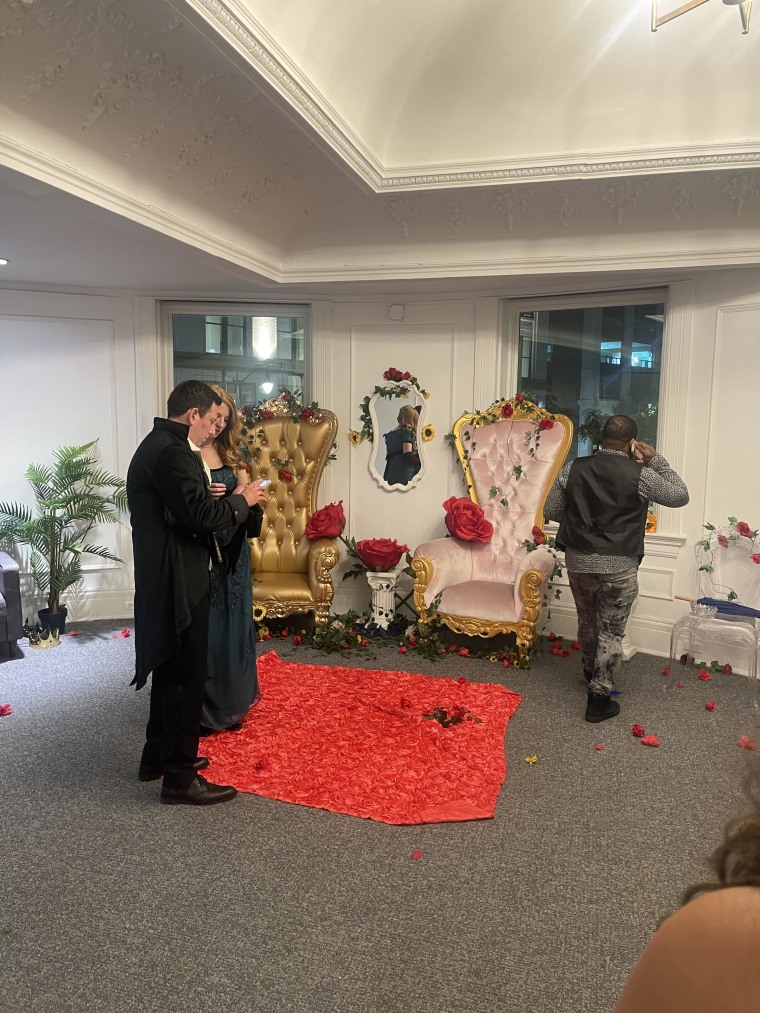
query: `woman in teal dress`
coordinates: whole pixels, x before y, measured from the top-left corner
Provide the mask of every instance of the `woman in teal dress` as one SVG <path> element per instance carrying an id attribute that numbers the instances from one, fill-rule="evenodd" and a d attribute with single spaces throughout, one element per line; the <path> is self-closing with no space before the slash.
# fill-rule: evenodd
<path id="1" fill-rule="evenodd" d="M 260 699 L 256 666 L 252 597 L 251 565 L 246 536 L 251 537 L 260 530 L 262 510 L 257 504 L 247 527 L 235 526 L 216 533 L 223 560 L 222 564 L 214 563 L 210 575 L 211 596 L 210 603 L 208 670 L 201 722 L 201 734 L 206 735 L 222 730 L 237 731 L 250 708 Z M 247 450 L 241 443 L 241 421 L 233 399 L 220 386 L 209 384 L 222 398 L 223 427 L 201 452 L 211 474 L 211 494 L 215 497 L 228 495 L 237 487 L 250 481 L 245 465 L 248 461 Z M 266 492 L 261 490 L 260 503 L 266 499 Z"/>
<path id="2" fill-rule="evenodd" d="M 398 427 L 383 435 L 386 445 L 386 462 L 383 478 L 389 484 L 408 485 L 420 469 L 421 465 L 417 443 L 417 429 L 419 422 L 419 414 L 415 408 L 406 404 L 400 410 L 397 417 Z"/>

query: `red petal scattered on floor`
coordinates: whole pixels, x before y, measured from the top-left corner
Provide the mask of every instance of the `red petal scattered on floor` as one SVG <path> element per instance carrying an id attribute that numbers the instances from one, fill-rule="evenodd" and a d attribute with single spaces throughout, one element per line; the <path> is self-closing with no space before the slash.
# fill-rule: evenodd
<path id="1" fill-rule="evenodd" d="M 704 668 L 699 671 L 699 679 L 706 682 L 708 681 L 712 681 L 712 675 Z"/>
<path id="2" fill-rule="evenodd" d="M 606 746 L 602 744 L 598 744 L 593 747 L 597 751 L 604 751 Z"/>
<path id="3" fill-rule="evenodd" d="M 11 705 L 7 704 L 2 704 L 0 707 L 0 716 L 8 716 L 12 714 L 12 709 Z"/>
<path id="4" fill-rule="evenodd" d="M 417 860 L 421 858 L 423 853 L 419 850 L 414 850 L 411 855 L 411 859 Z"/>
<path id="5" fill-rule="evenodd" d="M 756 743 L 752 739 L 747 736 L 742 736 L 739 740 L 738 744 L 742 749 L 752 750 L 752 751 L 756 749 Z"/>
<path id="6" fill-rule="evenodd" d="M 711 700 L 710 700 L 706 702 L 705 706 L 706 710 L 710 711 L 714 711 L 716 706 L 715 701 Z"/>
<path id="7" fill-rule="evenodd" d="M 654 735 L 650 735 L 641 739 L 641 744 L 647 746 L 656 747 L 660 746 L 660 742 L 658 738 Z"/>
<path id="8" fill-rule="evenodd" d="M 645 729 L 639 724 L 633 724 L 631 727 L 631 732 L 634 737 L 641 738 L 645 735 Z"/>

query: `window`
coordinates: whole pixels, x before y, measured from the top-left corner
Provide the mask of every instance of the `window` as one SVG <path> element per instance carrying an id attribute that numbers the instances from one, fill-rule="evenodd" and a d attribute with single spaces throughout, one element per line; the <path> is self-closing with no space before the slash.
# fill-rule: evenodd
<path id="1" fill-rule="evenodd" d="M 636 420 L 641 440 L 656 445 L 665 308 L 665 292 L 659 291 L 538 300 L 515 305 L 516 316 L 511 323 L 518 336 L 519 389 L 547 410 L 569 416 L 574 424 L 574 439 L 568 459 L 591 453 L 598 447 L 602 427 L 606 418 L 614 414 L 628 415 Z"/>
<path id="2" fill-rule="evenodd" d="M 306 306 L 257 306 L 203 307 L 175 304 L 167 307 L 170 321 L 174 356 L 174 384 L 187 379 L 198 379 L 216 383 L 230 393 L 240 407 L 276 396 L 281 389 L 302 390 L 308 400 L 306 337 L 308 326 L 308 311 Z"/>

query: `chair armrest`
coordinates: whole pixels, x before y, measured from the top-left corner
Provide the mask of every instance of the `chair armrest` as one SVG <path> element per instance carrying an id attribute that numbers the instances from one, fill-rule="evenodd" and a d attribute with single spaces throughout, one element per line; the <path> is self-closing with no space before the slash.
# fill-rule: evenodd
<path id="1" fill-rule="evenodd" d="M 308 562 L 308 579 L 310 590 L 315 601 L 328 603 L 332 600 L 333 586 L 330 571 L 338 562 L 340 554 L 333 540 L 325 538 L 313 541 L 310 546 Z"/>
<path id="2" fill-rule="evenodd" d="M 432 570 L 430 579 L 424 591 L 424 605 L 429 606 L 433 599 L 449 585 L 473 580 L 473 566 L 471 546 L 451 538 L 439 538 L 422 544 L 415 550 L 414 559 L 423 558 L 428 559 Z"/>
<path id="3" fill-rule="evenodd" d="M 538 548 L 527 553 L 517 568 L 515 575 L 514 594 L 516 614 L 520 617 L 526 604 L 534 604 L 535 591 L 530 591 L 529 588 L 544 587 L 551 576 L 555 565 L 555 557 L 549 549 L 539 546 Z M 523 587 L 523 580 L 526 574 L 530 574 L 532 571 L 540 575 L 540 580 L 530 579 L 526 587 Z"/>

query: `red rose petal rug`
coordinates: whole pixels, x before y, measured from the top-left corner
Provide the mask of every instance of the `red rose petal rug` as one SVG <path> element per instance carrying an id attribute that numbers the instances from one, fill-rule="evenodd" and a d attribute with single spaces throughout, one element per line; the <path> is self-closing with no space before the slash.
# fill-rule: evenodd
<path id="1" fill-rule="evenodd" d="M 217 734 L 202 740 L 201 751 L 212 761 L 205 774 L 213 783 L 230 784 L 247 793 L 399 825 L 493 818 L 500 787 L 506 775 L 504 736 L 508 721 L 519 705 L 521 696 L 500 685 L 467 682 L 408 673 L 295 663 L 283 660 L 272 650 L 257 661 L 262 699 L 246 718 L 241 732 Z M 463 707 L 482 722 L 468 720 L 448 728 L 421 715 L 439 707 L 448 708 Z"/>

